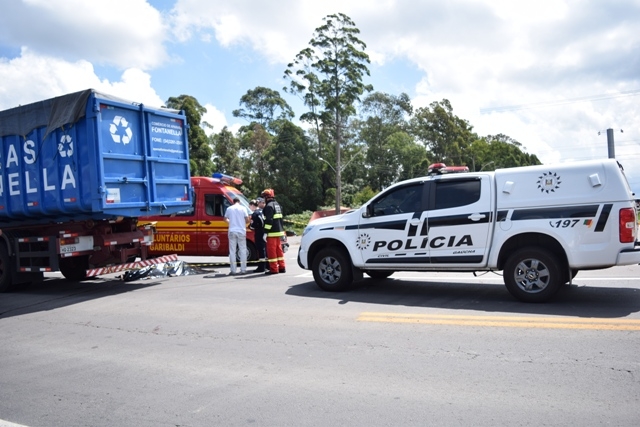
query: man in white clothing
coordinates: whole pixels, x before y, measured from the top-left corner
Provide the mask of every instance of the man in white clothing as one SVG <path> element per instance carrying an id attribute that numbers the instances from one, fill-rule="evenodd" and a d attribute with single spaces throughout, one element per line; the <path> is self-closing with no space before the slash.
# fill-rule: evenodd
<path id="1" fill-rule="evenodd" d="M 239 248 L 240 264 L 241 262 L 240 274 L 246 274 L 247 270 L 246 229 L 250 219 L 249 213 L 245 207 L 240 204 L 239 198 L 233 198 L 233 205 L 228 208 L 225 213 L 225 220 L 229 225 L 228 233 L 229 245 L 230 275 L 237 275 L 236 254 L 237 248 Z"/>

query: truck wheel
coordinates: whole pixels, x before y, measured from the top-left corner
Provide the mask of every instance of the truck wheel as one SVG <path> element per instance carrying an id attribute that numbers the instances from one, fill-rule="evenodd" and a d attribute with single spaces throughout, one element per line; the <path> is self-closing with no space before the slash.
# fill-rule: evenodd
<path id="1" fill-rule="evenodd" d="M 315 281 L 320 288 L 326 291 L 343 291 L 348 290 L 353 280 L 351 268 L 351 262 L 349 257 L 343 250 L 334 247 L 330 247 L 321 250 L 315 257 L 312 264 L 312 270 Z"/>
<path id="2" fill-rule="evenodd" d="M 385 279 L 392 275 L 395 271 L 377 270 L 369 270 L 364 272 L 373 279 Z"/>
<path id="3" fill-rule="evenodd" d="M 4 244 L 0 244 L 0 292 L 7 292 L 13 289 L 14 285 L 12 279 L 10 258 L 7 249 Z"/>
<path id="4" fill-rule="evenodd" d="M 509 292 L 517 299 L 521 301 L 534 303 L 547 301 L 555 294 L 563 283 L 566 276 L 555 255 L 539 248 L 523 248 L 511 255 L 505 264 L 504 275 L 504 282 Z"/>
<path id="5" fill-rule="evenodd" d="M 71 281 L 81 281 L 86 279 L 86 271 L 89 267 L 88 262 L 88 256 L 80 256 L 78 257 L 61 258 L 59 262 L 60 273 L 61 272 L 65 278 Z"/>

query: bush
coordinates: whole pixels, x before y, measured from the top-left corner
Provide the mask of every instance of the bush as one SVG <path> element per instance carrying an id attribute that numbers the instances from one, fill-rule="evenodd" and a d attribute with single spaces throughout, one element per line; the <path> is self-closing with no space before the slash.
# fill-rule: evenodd
<path id="1" fill-rule="evenodd" d="M 309 222 L 310 219 L 313 212 L 311 211 L 306 211 L 297 214 L 285 215 L 283 220 L 284 224 L 285 230 L 291 230 L 295 231 L 297 235 L 302 235 L 302 232 Z"/>

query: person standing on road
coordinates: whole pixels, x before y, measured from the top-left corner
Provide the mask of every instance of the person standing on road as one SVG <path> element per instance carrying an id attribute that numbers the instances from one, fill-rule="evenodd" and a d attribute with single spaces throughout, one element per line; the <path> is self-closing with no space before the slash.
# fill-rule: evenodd
<path id="1" fill-rule="evenodd" d="M 247 270 L 246 228 L 249 223 L 250 218 L 248 212 L 245 207 L 240 204 L 240 200 L 237 197 L 233 199 L 233 205 L 228 208 L 225 213 L 225 220 L 229 225 L 228 232 L 229 248 L 230 270 L 230 275 L 237 275 L 237 264 L 236 253 L 239 247 L 240 265 L 240 274 L 246 274 Z"/>
<path id="2" fill-rule="evenodd" d="M 264 199 L 260 198 L 250 201 L 249 205 L 252 212 L 250 222 L 250 227 L 254 232 L 254 240 L 258 253 L 259 259 L 257 269 L 252 272 L 258 273 L 266 271 L 267 264 L 266 259 L 266 238 L 264 230 L 264 218 L 262 210 L 265 206 Z"/>
<path id="3" fill-rule="evenodd" d="M 261 195 L 265 200 L 266 205 L 263 210 L 263 214 L 265 219 L 265 232 L 267 236 L 266 250 L 269 269 L 265 274 L 269 274 L 286 273 L 284 254 L 281 244 L 281 238 L 285 235 L 283 223 L 283 217 L 282 210 L 279 204 L 275 199 L 275 194 L 273 189 L 265 189 Z"/>

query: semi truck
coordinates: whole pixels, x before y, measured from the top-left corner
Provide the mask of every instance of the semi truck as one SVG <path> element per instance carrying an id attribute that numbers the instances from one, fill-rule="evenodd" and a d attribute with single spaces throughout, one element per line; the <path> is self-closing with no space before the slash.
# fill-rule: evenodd
<path id="1" fill-rule="evenodd" d="M 0 292 L 12 290 L 24 283 L 41 280 L 46 272 L 60 271 L 67 279 L 75 280 L 166 261 L 172 257 L 149 259 L 148 247 L 153 243 L 154 231 L 152 225 L 140 226 L 137 219 L 142 216 L 177 213 L 189 208 L 192 203 L 186 118 L 183 112 L 170 109 L 151 107 L 88 89 L 1 111 L 0 117 Z"/>

